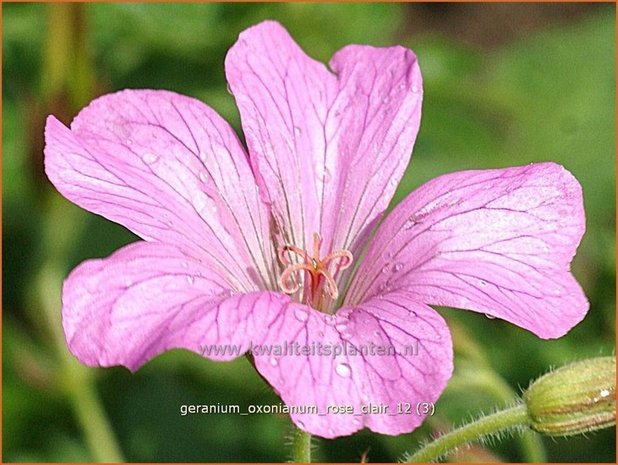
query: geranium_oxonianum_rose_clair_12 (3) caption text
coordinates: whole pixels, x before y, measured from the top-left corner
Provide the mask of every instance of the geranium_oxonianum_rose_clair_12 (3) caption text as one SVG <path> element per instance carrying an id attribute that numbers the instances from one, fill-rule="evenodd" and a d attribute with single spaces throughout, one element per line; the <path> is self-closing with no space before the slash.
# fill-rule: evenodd
<path id="1" fill-rule="evenodd" d="M 580 183 L 562 166 L 548 162 L 508 168 L 454 172 L 433 179 L 412 192 L 386 216 L 385 212 L 410 159 L 421 119 L 422 78 L 415 54 L 406 48 L 348 45 L 334 54 L 327 67 L 306 55 L 280 24 L 267 20 L 242 32 L 225 57 L 225 76 L 240 113 L 246 148 L 231 127 L 214 110 L 198 100 L 163 90 L 125 90 L 101 96 L 84 108 L 67 127 L 50 115 L 45 128 L 45 168 L 48 177 L 63 196 L 83 208 L 124 226 L 143 239 L 120 249 L 107 258 L 88 260 L 73 270 L 62 285 L 62 322 L 69 350 L 86 366 L 124 365 L 133 371 L 163 351 L 181 347 L 220 361 L 233 359 L 258 345 L 264 348 L 286 344 L 303 348 L 293 353 L 251 353 L 255 368 L 288 406 L 316 405 L 317 411 L 290 411 L 291 420 L 301 429 L 327 439 L 351 434 L 363 428 L 390 435 L 408 432 L 420 425 L 429 411 L 397 412 L 402 403 L 430 405 L 439 398 L 454 370 L 452 340 L 445 321 L 429 304 L 467 309 L 511 322 L 543 338 L 559 338 L 584 318 L 589 305 L 569 266 L 586 227 Z M 347 348 L 326 355 L 307 350 L 318 345 Z M 238 351 L 204 351 L 204 346 L 237 346 Z M 366 405 L 384 406 L 382 413 L 368 412 Z M 331 406 L 351 406 L 342 415 Z"/>

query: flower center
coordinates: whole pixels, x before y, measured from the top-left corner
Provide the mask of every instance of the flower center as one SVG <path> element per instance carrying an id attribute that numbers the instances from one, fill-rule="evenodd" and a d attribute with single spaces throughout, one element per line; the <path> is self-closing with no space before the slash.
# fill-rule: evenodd
<path id="1" fill-rule="evenodd" d="M 307 251 L 293 245 L 285 245 L 278 248 L 278 255 L 280 260 L 286 267 L 280 276 L 278 282 L 282 291 L 288 294 L 293 294 L 301 290 L 301 282 L 304 282 L 303 289 L 303 301 L 319 310 L 323 309 L 325 293 L 334 301 L 340 296 L 334 276 L 339 272 L 351 266 L 353 259 L 351 252 L 343 250 L 332 253 L 323 258 L 318 257 L 321 243 L 321 236 L 317 233 L 313 233 L 313 250 L 311 256 Z M 334 263 L 334 272 L 329 270 Z M 309 278 L 303 281 L 303 274 Z"/>

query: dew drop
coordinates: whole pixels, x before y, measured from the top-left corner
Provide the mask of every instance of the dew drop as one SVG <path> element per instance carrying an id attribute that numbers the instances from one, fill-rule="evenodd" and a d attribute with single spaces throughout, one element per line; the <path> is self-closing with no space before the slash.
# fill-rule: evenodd
<path id="1" fill-rule="evenodd" d="M 376 330 L 373 332 L 374 336 L 380 336 L 381 334 L 379 330 Z"/>
<path id="2" fill-rule="evenodd" d="M 416 218 L 413 216 L 412 216 L 405 222 L 403 227 L 405 230 L 409 230 L 415 226 L 417 222 L 416 223 Z"/>
<path id="3" fill-rule="evenodd" d="M 392 268 L 393 272 L 399 272 L 403 268 L 403 264 L 401 263 L 395 263 Z"/>
<path id="4" fill-rule="evenodd" d="M 200 181 L 206 183 L 208 179 L 208 176 L 205 171 L 200 171 L 199 176 Z"/>
<path id="5" fill-rule="evenodd" d="M 318 334 L 318 335 L 320 338 L 324 337 L 324 333 L 323 331 L 319 331 Z"/>
<path id="6" fill-rule="evenodd" d="M 229 84 L 230 83 L 228 83 L 226 88 L 228 93 L 231 95 L 233 95 L 232 89 L 231 88 Z"/>
<path id="7" fill-rule="evenodd" d="M 326 324 L 330 326 L 334 326 L 336 322 L 336 317 L 335 315 L 325 314 L 324 316 L 324 320 Z"/>
<path id="8" fill-rule="evenodd" d="M 143 162 L 147 164 L 152 164 L 156 162 L 159 158 L 159 156 L 153 153 L 149 152 L 146 152 L 142 157 Z"/>
<path id="9" fill-rule="evenodd" d="M 382 103 L 386 104 L 389 103 L 390 99 L 388 96 L 386 97 L 384 97 L 382 101 Z"/>
<path id="10" fill-rule="evenodd" d="M 302 133 L 301 129 L 299 128 L 301 127 L 295 126 L 294 129 L 294 133 L 296 136 L 300 136 Z"/>
<path id="11" fill-rule="evenodd" d="M 301 322 L 306 322 L 308 319 L 308 314 L 306 310 L 302 308 L 296 308 L 294 312 L 296 319 Z"/>
<path id="12" fill-rule="evenodd" d="M 323 180 L 326 183 L 330 182 L 330 181 L 332 177 L 330 171 L 326 168 L 324 168 L 324 170 L 322 174 Z"/>
<path id="13" fill-rule="evenodd" d="M 207 154 L 204 152 L 200 151 L 199 156 L 200 160 L 203 160 L 201 161 L 206 162 L 207 158 Z"/>
<path id="14" fill-rule="evenodd" d="M 278 364 L 278 362 L 276 358 L 275 357 L 271 357 L 269 361 L 272 366 L 277 366 Z"/>
<path id="15" fill-rule="evenodd" d="M 488 314 L 485 314 L 485 317 L 489 319 L 495 319 L 496 317 L 492 315 Z"/>
<path id="16" fill-rule="evenodd" d="M 379 289 L 379 292 L 384 293 L 388 292 L 390 289 L 388 282 L 384 282 L 382 283 L 381 283 L 378 289 Z"/>
<path id="17" fill-rule="evenodd" d="M 127 146 L 128 145 L 132 145 L 133 142 L 131 138 L 127 138 L 125 142 Z"/>
<path id="18" fill-rule="evenodd" d="M 345 378 L 350 377 L 351 373 L 351 369 L 349 365 L 345 363 L 339 363 L 335 368 L 336 373 L 340 376 Z"/>
<path id="19" fill-rule="evenodd" d="M 484 280 L 480 280 L 480 285 L 482 286 L 486 286 L 487 284 L 488 283 Z"/>
<path id="20" fill-rule="evenodd" d="M 189 267 L 189 263 L 188 262 L 184 262 L 180 265 L 184 268 L 187 269 Z"/>
<path id="21" fill-rule="evenodd" d="M 344 332 L 347 328 L 347 323 L 345 322 L 339 322 L 341 323 L 337 323 L 335 327 L 337 331 L 342 332 Z"/>
<path id="22" fill-rule="evenodd" d="M 188 275 L 186 277 L 187 283 L 191 285 L 194 284 L 195 279 L 194 276 Z"/>
<path id="23" fill-rule="evenodd" d="M 388 264 L 386 265 L 382 268 L 382 273 L 386 274 L 387 273 L 390 271 L 390 265 Z"/>
<path id="24" fill-rule="evenodd" d="M 200 213 L 205 209 L 206 205 L 206 199 L 204 194 L 199 194 L 194 198 L 193 203 L 194 207 L 198 213 Z"/>
<path id="25" fill-rule="evenodd" d="M 414 93 L 418 93 L 419 91 L 419 89 L 417 85 L 413 85 L 412 88 L 412 92 Z"/>

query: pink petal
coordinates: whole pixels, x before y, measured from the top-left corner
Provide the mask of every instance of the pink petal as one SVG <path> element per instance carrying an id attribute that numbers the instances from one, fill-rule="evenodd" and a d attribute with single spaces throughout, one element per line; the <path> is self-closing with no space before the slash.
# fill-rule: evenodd
<path id="1" fill-rule="evenodd" d="M 46 129 L 45 166 L 48 177 L 65 197 L 84 208 L 125 226 L 143 238 L 177 245 L 196 258 L 205 257 L 229 282 L 234 289 L 248 291 L 270 286 L 273 253 L 269 245 L 268 210 L 259 198 L 255 181 L 243 149 L 232 129 L 213 110 L 196 100 L 166 91 L 123 91 L 96 99 L 76 117 L 69 130 L 52 116 L 48 118 Z"/>
<path id="2" fill-rule="evenodd" d="M 156 243 L 138 242 L 121 249 L 106 259 L 90 260 L 83 263 L 70 274 L 63 286 L 63 326 L 70 351 L 83 363 L 90 366 L 124 365 L 133 371 L 158 354 L 173 348 L 184 348 L 216 360 L 230 360 L 241 355 L 248 349 L 253 338 L 260 340 L 268 322 L 268 314 L 277 308 L 269 293 L 233 294 L 225 280 L 193 258 L 184 254 L 173 246 Z M 204 349 L 226 344 L 236 346 L 224 352 Z"/>
<path id="3" fill-rule="evenodd" d="M 427 306 L 417 303 L 404 293 L 394 293 L 371 299 L 361 306 L 343 308 L 334 316 L 324 314 L 292 301 L 283 308 L 271 323 L 262 347 L 254 346 L 253 353 L 256 367 L 278 392 L 286 404 L 299 410 L 291 410 L 291 418 L 301 428 L 313 434 L 328 438 L 352 434 L 365 426 L 376 432 L 395 435 L 411 431 L 422 423 L 426 412 L 416 410 L 419 403 L 431 404 L 437 400 L 452 372 L 452 347 L 449 331 L 440 315 Z M 385 406 L 384 412 L 363 412 L 363 406 Z M 351 408 L 347 413 L 335 413 L 329 406 Z M 286 353 L 275 355 L 274 350 L 277 346 Z M 333 356 L 335 350 L 347 352 Z M 330 346 L 330 354 L 324 348 Z M 381 347 L 383 352 L 379 353 L 377 347 Z"/>
<path id="4" fill-rule="evenodd" d="M 585 229 L 585 219 L 581 188 L 575 178 L 562 166 L 552 163 L 542 163 L 521 167 L 494 170 L 457 172 L 439 177 L 418 188 L 394 210 L 379 228 L 350 288 L 345 302 L 353 304 L 394 289 L 405 289 L 415 294 L 418 302 L 469 309 L 506 320 L 529 330 L 543 338 L 554 338 L 563 335 L 585 316 L 589 305 L 583 291 L 570 272 L 570 264 Z"/>
<path id="5" fill-rule="evenodd" d="M 312 233 L 319 232 L 323 238 L 322 255 L 342 248 L 357 253 L 376 219 L 387 206 L 407 165 L 419 125 L 422 94 L 421 76 L 414 53 L 401 47 L 381 48 L 353 45 L 338 51 L 329 64 L 335 73 L 305 54 L 278 22 L 267 21 L 244 31 L 227 55 L 225 67 L 229 84 L 238 105 L 254 171 L 258 174 L 258 182 L 283 235 L 279 241 L 306 249 L 312 245 Z"/>

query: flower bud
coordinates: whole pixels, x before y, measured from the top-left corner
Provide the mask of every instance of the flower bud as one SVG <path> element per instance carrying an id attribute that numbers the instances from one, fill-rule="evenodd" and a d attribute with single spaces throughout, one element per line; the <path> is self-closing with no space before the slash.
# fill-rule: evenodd
<path id="1" fill-rule="evenodd" d="M 548 373 L 532 383 L 523 396 L 530 420 L 530 427 L 540 433 L 553 436 L 559 435 L 565 436 L 589 432 L 616 424 L 616 361 L 615 357 L 600 357 L 572 363 Z"/>

